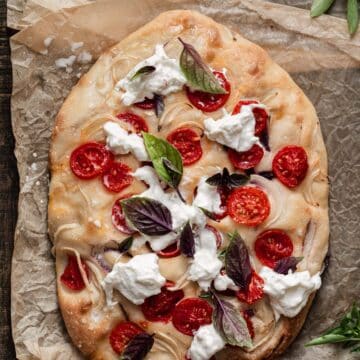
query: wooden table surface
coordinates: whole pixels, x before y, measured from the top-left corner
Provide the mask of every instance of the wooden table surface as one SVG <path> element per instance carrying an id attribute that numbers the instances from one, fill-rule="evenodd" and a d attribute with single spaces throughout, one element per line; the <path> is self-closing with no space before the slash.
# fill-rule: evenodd
<path id="1" fill-rule="evenodd" d="M 17 213 L 18 185 L 18 175 L 16 167 L 16 160 L 13 152 L 14 148 L 14 141 L 11 129 L 10 112 L 11 76 L 11 65 L 9 55 L 9 47 L 8 40 L 14 31 L 6 28 L 6 0 L 0 0 L 0 360 L 11 360 L 16 359 L 11 333 L 10 302 L 10 282 L 11 258 L 13 247 L 13 236 L 16 223 Z M 274 2 L 306 8 L 310 8 L 311 0 L 274 0 Z M 345 12 L 345 1 L 338 0 L 334 7 L 330 10 L 333 15 L 344 16 Z"/>

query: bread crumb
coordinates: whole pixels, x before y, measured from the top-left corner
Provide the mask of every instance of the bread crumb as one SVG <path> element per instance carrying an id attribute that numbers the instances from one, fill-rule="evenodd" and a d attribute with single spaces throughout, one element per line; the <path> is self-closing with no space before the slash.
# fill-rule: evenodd
<path id="1" fill-rule="evenodd" d="M 90 62 L 91 62 L 92 58 L 92 56 L 89 52 L 85 51 L 83 51 L 78 55 L 77 60 L 78 62 L 82 64 L 86 64 Z"/>

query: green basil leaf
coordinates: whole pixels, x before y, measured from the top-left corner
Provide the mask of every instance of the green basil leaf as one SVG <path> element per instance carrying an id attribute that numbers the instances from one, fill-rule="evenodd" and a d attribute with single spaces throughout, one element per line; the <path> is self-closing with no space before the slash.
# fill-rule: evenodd
<path id="1" fill-rule="evenodd" d="M 146 75 L 151 73 L 155 71 L 157 69 L 153 66 L 145 66 L 143 67 L 142 67 L 138 70 L 135 73 L 131 78 L 130 80 L 132 81 L 142 75 Z"/>
<path id="2" fill-rule="evenodd" d="M 314 0 L 312 4 L 311 10 L 310 13 L 311 17 L 316 17 L 321 15 L 327 11 L 330 7 L 333 4 L 334 0 Z"/>
<path id="3" fill-rule="evenodd" d="M 213 322 L 214 326 L 221 336 L 225 342 L 233 346 L 246 347 L 250 348 L 252 345 L 251 337 L 246 323 L 244 319 L 238 309 L 230 302 L 220 298 L 213 292 L 214 309 L 213 316 Z"/>
<path id="4" fill-rule="evenodd" d="M 133 237 L 131 236 L 123 240 L 118 246 L 118 250 L 120 253 L 124 253 L 129 251 L 133 243 Z"/>
<path id="5" fill-rule="evenodd" d="M 187 257 L 193 257 L 195 253 L 195 241 L 193 232 L 189 221 L 188 221 L 183 228 L 180 235 L 180 244 L 179 246 L 182 253 Z"/>
<path id="6" fill-rule="evenodd" d="M 359 17 L 358 0 L 348 0 L 347 3 L 347 18 L 349 33 L 353 35 L 356 31 L 358 27 L 359 23 Z"/>
<path id="7" fill-rule="evenodd" d="M 127 219 L 136 229 L 142 233 L 150 236 L 167 234 L 173 230 L 172 225 L 172 217 L 169 209 L 160 202 L 159 201 L 143 197 L 132 197 L 121 201 L 121 207 Z"/>
<path id="8" fill-rule="evenodd" d="M 148 334 L 144 332 L 136 335 L 132 338 L 126 346 L 120 357 L 120 360 L 143 360 L 149 352 L 153 346 L 154 342 L 153 336 Z"/>
<path id="9" fill-rule="evenodd" d="M 183 50 L 180 56 L 180 67 L 183 73 L 186 78 L 189 85 L 192 89 L 214 94 L 226 94 L 227 92 L 221 85 L 217 78 L 214 75 L 209 67 L 205 64 L 200 55 L 191 44 L 185 43 L 180 37 L 179 40 L 183 46 Z"/>
<path id="10" fill-rule="evenodd" d="M 226 273 L 234 282 L 238 286 L 243 290 L 247 289 L 251 280 L 252 275 L 252 271 L 249 254 L 245 243 L 237 231 L 230 235 L 230 243 L 227 249 L 225 256 L 225 265 Z"/>
<path id="11" fill-rule="evenodd" d="M 144 132 L 142 133 L 146 149 L 153 164 L 154 168 L 160 179 L 175 189 L 178 186 L 181 180 L 183 169 L 182 159 L 180 154 L 176 148 L 166 141 L 148 133 Z M 164 158 L 166 160 L 164 163 Z"/>

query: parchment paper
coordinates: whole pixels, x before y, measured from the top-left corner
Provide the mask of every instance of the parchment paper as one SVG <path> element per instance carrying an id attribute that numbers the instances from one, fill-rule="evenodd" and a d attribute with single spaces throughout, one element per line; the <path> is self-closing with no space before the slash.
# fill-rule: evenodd
<path id="1" fill-rule="evenodd" d="M 197 0 L 103 0 L 82 6 L 54 12 L 62 1 L 44 2 L 38 13 L 34 2 L 27 3 L 41 19 L 11 38 L 13 72 L 12 121 L 16 142 L 16 154 L 20 176 L 19 217 L 17 226 L 12 267 L 12 326 L 18 359 L 80 359 L 81 357 L 71 344 L 65 329 L 57 306 L 54 263 L 47 234 L 46 214 L 47 210 L 48 178 L 47 164 L 50 134 L 56 113 L 72 87 L 91 64 L 81 64 L 77 59 L 71 67 L 61 69 L 54 67 L 55 60 L 88 51 L 94 61 L 102 51 L 163 11 L 178 8 L 195 9 L 232 28 L 268 50 L 274 59 L 287 70 L 310 98 L 318 111 L 329 157 L 331 192 L 330 204 L 331 242 L 329 265 L 323 276 L 323 285 L 317 296 L 303 331 L 282 359 L 306 360 L 321 359 L 352 359 L 348 352 L 334 346 L 304 348 L 304 343 L 334 324 L 353 302 L 360 297 L 360 251 L 359 232 L 360 198 L 358 190 L 360 186 L 359 166 L 360 162 L 360 33 L 350 40 L 347 34 L 345 21 L 326 16 L 311 22 L 307 11 L 263 2 L 259 0 Z M 84 42 L 83 46 L 71 52 L 73 42 Z M 49 47 L 44 46 L 44 40 L 50 37 L 54 38 Z"/>

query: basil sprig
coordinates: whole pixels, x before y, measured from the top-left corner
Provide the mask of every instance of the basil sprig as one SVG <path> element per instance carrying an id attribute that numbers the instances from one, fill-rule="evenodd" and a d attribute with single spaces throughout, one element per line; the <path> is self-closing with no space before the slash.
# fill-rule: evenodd
<path id="1" fill-rule="evenodd" d="M 246 323 L 244 319 L 238 309 L 230 302 L 221 298 L 214 292 L 212 292 L 214 305 L 213 320 L 214 326 L 221 336 L 226 343 L 235 346 L 252 348 L 252 343 L 248 328 Z"/>
<path id="2" fill-rule="evenodd" d="M 219 81 L 212 72 L 210 68 L 205 64 L 200 55 L 191 44 L 185 43 L 180 37 L 179 40 L 182 44 L 183 48 L 182 52 L 180 56 L 180 67 L 189 85 L 192 89 L 214 94 L 226 94 L 227 92 L 222 86 Z"/>
<path id="3" fill-rule="evenodd" d="M 344 316 L 339 325 L 326 331 L 323 335 L 310 341 L 304 346 L 312 346 L 325 344 L 330 343 L 343 343 L 343 346 L 349 348 L 351 352 L 356 352 L 360 353 L 360 307 L 356 304 L 354 304 L 349 312 Z"/>
<path id="4" fill-rule="evenodd" d="M 154 343 L 153 335 L 144 332 L 136 335 L 132 338 L 126 346 L 120 357 L 120 360 L 143 360 L 151 349 Z"/>
<path id="5" fill-rule="evenodd" d="M 350 34 L 354 34 L 358 28 L 359 20 L 359 11 L 358 0 L 347 0 L 347 17 L 348 29 Z M 319 16 L 328 11 L 328 10 L 334 2 L 336 0 L 314 0 L 311 9 L 310 13 L 311 17 L 315 17 Z"/>
<path id="6" fill-rule="evenodd" d="M 239 233 L 236 231 L 229 235 L 230 239 L 230 243 L 226 250 L 225 257 L 225 267 L 226 273 L 234 282 L 238 286 L 243 290 L 247 289 L 251 280 L 252 274 L 252 270 L 248 250 L 244 241 L 241 237 Z"/>
<path id="7" fill-rule="evenodd" d="M 127 219 L 133 227 L 142 233 L 150 236 L 159 235 L 164 235 L 172 231 L 173 231 L 172 222 L 172 218 L 170 210 L 159 201 L 144 197 L 132 197 L 121 201 L 121 207 Z"/>
<path id="8" fill-rule="evenodd" d="M 142 67 L 138 70 L 135 73 L 131 78 L 130 80 L 132 81 L 136 79 L 137 78 L 142 75 L 146 75 L 151 73 L 155 71 L 157 69 L 153 66 L 149 66 L 151 65 L 147 66 L 144 66 Z"/>
<path id="9" fill-rule="evenodd" d="M 142 133 L 143 136 L 145 147 L 153 164 L 155 170 L 160 179 L 170 186 L 176 190 L 182 200 L 184 200 L 179 191 L 178 187 L 180 183 L 182 177 L 183 171 L 183 165 L 181 156 L 178 150 L 168 142 L 155 136 L 145 132 Z"/>

